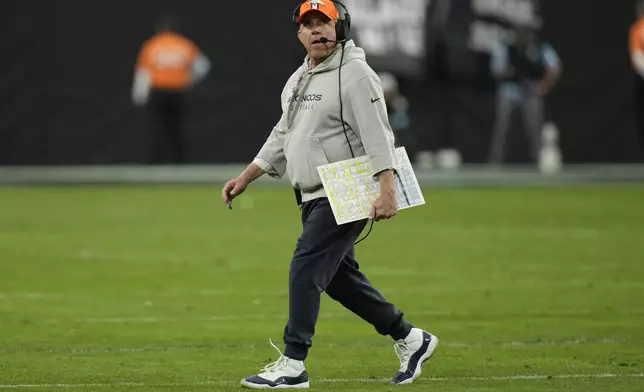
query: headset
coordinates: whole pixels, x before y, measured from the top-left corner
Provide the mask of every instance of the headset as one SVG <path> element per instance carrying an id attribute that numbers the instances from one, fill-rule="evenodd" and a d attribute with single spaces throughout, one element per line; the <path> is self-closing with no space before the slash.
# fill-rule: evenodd
<path id="1" fill-rule="evenodd" d="M 338 10 L 339 16 L 336 22 L 335 28 L 336 34 L 336 41 L 329 40 L 324 37 L 319 40 L 323 43 L 331 42 L 340 43 L 342 47 L 342 51 L 341 55 L 340 64 L 338 71 L 339 100 L 340 106 L 340 118 L 342 125 L 344 134 L 351 153 L 352 158 L 356 158 L 349 139 L 343 114 L 342 85 L 342 77 L 341 73 L 344 57 L 344 51 L 346 42 L 351 39 L 351 16 L 346 6 L 341 2 L 337 0 L 323 0 L 326 1 L 332 1 Z M 298 5 L 294 10 L 292 15 L 292 19 L 295 24 L 299 26 L 298 20 L 300 15 L 300 9 L 302 4 L 310 0 L 305 0 Z M 374 221 L 372 220 L 367 234 L 361 239 L 357 241 L 354 245 L 357 245 L 368 237 L 372 230 Z M 296 197 L 301 198 L 296 189 Z"/>

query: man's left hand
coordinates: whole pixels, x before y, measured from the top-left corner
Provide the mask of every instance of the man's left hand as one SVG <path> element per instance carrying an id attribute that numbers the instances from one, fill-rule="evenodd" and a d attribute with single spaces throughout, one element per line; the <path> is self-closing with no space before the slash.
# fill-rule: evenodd
<path id="1" fill-rule="evenodd" d="M 380 195 L 373 204 L 370 214 L 369 218 L 378 221 L 384 219 L 389 219 L 393 217 L 397 214 L 397 202 L 394 194 L 386 193 Z"/>
<path id="2" fill-rule="evenodd" d="M 379 197 L 373 203 L 369 218 L 378 221 L 382 219 L 389 219 L 396 215 L 397 211 L 397 207 L 396 192 L 394 182 L 394 171 L 390 169 L 384 170 L 377 174 L 380 191 Z"/>
<path id="3" fill-rule="evenodd" d="M 377 196 L 379 197 L 373 203 L 373 207 L 371 207 L 371 214 L 369 215 L 369 219 L 373 219 L 377 222 L 382 219 L 389 219 L 394 217 L 398 211 L 398 207 L 396 205 L 396 199 L 388 197 Z"/>

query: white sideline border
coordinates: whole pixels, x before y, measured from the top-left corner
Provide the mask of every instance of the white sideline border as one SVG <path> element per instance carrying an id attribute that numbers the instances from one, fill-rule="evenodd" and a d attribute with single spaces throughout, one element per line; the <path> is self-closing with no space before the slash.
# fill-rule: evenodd
<path id="1" fill-rule="evenodd" d="M 186 387 L 235 385 L 239 383 L 238 381 L 226 380 L 220 381 L 208 381 L 189 383 L 154 383 L 132 382 L 98 383 L 73 384 L 69 383 L 33 384 L 0 384 L 0 389 L 37 388 L 91 388 L 114 387 Z M 435 377 L 423 378 L 422 380 L 431 382 L 450 381 L 507 381 L 565 379 L 584 379 L 627 378 L 644 378 L 644 373 L 628 374 L 604 373 L 599 373 L 595 374 L 570 374 L 548 375 L 539 374 L 535 375 L 490 376 L 488 377 Z M 388 383 L 390 379 L 371 379 L 373 378 L 359 379 L 323 379 L 315 380 L 314 383 L 344 383 L 357 382 Z"/>

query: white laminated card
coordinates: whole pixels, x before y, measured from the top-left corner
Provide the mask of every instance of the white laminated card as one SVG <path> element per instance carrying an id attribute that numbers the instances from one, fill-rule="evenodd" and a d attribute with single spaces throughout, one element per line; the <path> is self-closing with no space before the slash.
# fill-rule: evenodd
<path id="1" fill-rule="evenodd" d="M 379 182 L 374 178 L 371 164 L 368 156 L 364 156 L 320 166 L 317 168 L 338 225 L 368 218 L 373 204 L 379 194 Z M 424 198 L 407 153 L 403 146 L 395 149 L 397 160 L 397 173 L 394 179 L 396 186 L 396 193 L 399 210 L 426 204 Z"/>

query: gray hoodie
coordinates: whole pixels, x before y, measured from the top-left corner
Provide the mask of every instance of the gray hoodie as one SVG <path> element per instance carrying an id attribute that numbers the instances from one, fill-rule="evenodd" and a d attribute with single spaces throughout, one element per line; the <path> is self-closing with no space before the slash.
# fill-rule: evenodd
<path id="1" fill-rule="evenodd" d="M 293 187 L 302 191 L 302 202 L 326 196 L 317 170 L 318 166 L 352 158 L 350 149 L 341 124 L 339 90 L 339 68 L 342 51 L 341 47 L 315 68 L 308 69 L 308 55 L 302 66 L 290 77 L 281 94 L 282 115 L 255 159 L 255 163 L 272 177 L 282 178 L 286 173 Z M 348 41 L 345 46 L 341 77 L 343 113 L 348 137 L 355 157 L 368 156 L 371 162 L 374 175 L 384 170 L 396 168 L 394 136 L 389 124 L 381 83 L 377 75 L 366 62 L 364 50 L 355 46 L 354 41 Z"/>

